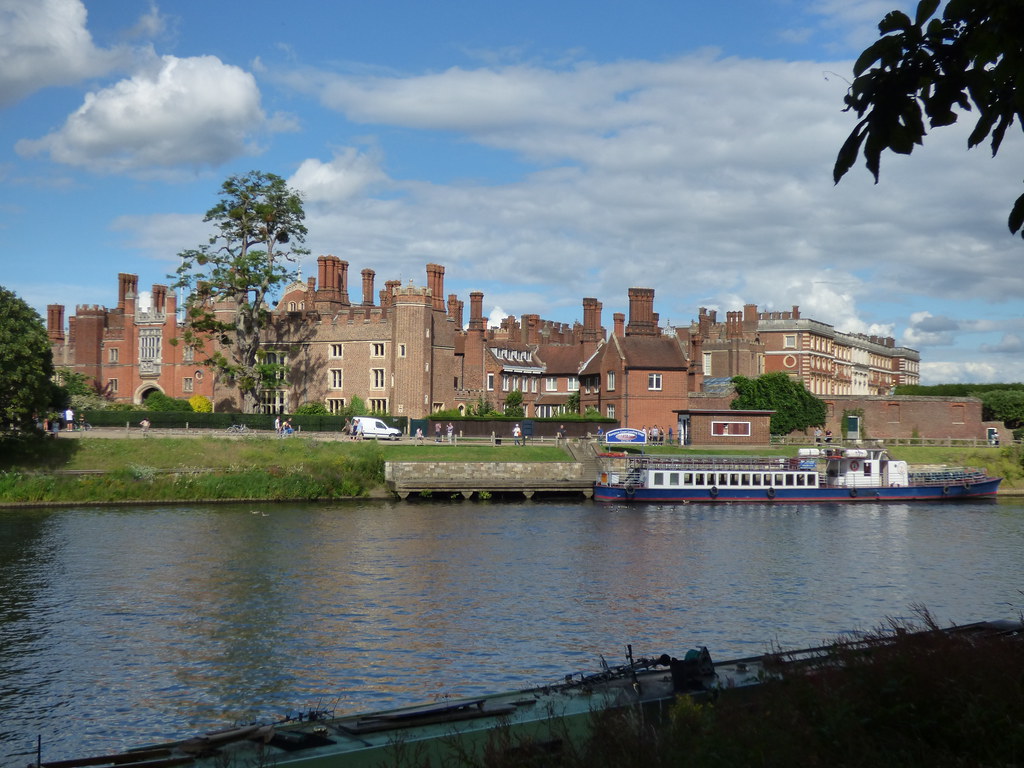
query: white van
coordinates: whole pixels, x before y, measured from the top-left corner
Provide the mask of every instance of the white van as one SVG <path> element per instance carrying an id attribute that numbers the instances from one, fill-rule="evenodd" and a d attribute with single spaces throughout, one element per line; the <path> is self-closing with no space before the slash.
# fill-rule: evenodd
<path id="1" fill-rule="evenodd" d="M 378 418 L 365 417 L 354 417 L 352 420 L 352 436 L 365 438 L 398 440 L 401 436 L 401 430 L 388 425 Z"/>

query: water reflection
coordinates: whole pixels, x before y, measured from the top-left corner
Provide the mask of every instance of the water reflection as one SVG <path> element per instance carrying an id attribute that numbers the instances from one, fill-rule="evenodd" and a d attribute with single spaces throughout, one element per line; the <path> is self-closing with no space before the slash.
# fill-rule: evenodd
<path id="1" fill-rule="evenodd" d="M 818 642 L 839 633 L 876 626 L 887 616 L 906 616 L 914 603 L 926 604 L 942 622 L 1014 616 L 1020 603 L 1019 556 L 1024 540 L 1024 509 L 1019 504 L 933 505 L 707 505 L 618 507 L 589 504 L 379 504 L 339 506 L 231 507 L 8 512 L 0 522 L 0 764 L 28 762 L 12 755 L 31 749 L 41 733 L 47 759 L 117 749 L 202 728 L 321 705 L 360 710 L 446 695 L 481 693 L 556 679 L 569 670 L 593 668 L 600 653 L 613 660 L 627 642 L 642 654 L 678 653 L 704 643 L 719 657 L 763 652 L 773 643 L 791 647 Z"/>

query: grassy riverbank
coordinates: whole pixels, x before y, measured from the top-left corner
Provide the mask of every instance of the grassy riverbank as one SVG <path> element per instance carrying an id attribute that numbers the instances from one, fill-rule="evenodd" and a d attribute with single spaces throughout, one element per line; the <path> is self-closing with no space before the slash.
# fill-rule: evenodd
<path id="1" fill-rule="evenodd" d="M 161 502 L 277 500 L 329 500 L 362 497 L 383 491 L 385 460 L 488 461 L 565 461 L 565 452 L 553 446 L 524 447 L 397 443 L 290 438 L 281 440 L 263 435 L 249 438 L 200 437 L 103 437 L 89 434 L 7 443 L 0 459 L 0 504 Z"/>

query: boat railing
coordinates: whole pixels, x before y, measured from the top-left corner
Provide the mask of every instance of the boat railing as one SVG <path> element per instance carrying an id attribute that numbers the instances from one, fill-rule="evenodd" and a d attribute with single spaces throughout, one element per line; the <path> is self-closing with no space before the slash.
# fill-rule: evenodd
<path id="1" fill-rule="evenodd" d="M 752 471 L 763 470 L 770 471 L 799 468 L 799 459 L 783 457 L 719 456 L 670 457 L 652 456 L 630 457 L 627 461 L 627 469 L 636 469 L 672 471 L 706 471 L 710 470 L 719 471 Z"/>
<path id="2" fill-rule="evenodd" d="M 913 470 L 908 472 L 910 482 L 914 484 L 933 485 L 944 485 L 968 482 L 976 482 L 986 479 L 988 475 L 984 469 L 971 467 L 946 467 L 933 469 Z"/>

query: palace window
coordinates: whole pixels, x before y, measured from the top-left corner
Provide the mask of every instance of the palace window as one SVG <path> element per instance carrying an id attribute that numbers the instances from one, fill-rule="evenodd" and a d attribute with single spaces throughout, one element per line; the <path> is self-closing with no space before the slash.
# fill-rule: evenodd
<path id="1" fill-rule="evenodd" d="M 785 334 L 784 337 L 784 342 L 783 347 L 789 349 L 795 349 L 797 345 L 796 342 L 797 338 L 795 334 Z"/>
<path id="2" fill-rule="evenodd" d="M 113 363 L 117 363 L 119 358 L 119 348 L 113 347 L 108 350 L 108 362 Z"/>
<path id="3" fill-rule="evenodd" d="M 495 384 L 495 375 L 492 371 L 487 374 L 487 382 L 486 387 L 488 391 L 493 391 Z"/>
<path id="4" fill-rule="evenodd" d="M 260 394 L 260 407 L 262 412 L 266 414 L 278 414 L 286 412 L 286 392 L 283 390 L 263 390 Z"/>
<path id="5" fill-rule="evenodd" d="M 193 392 L 193 377 L 185 377 L 183 380 L 183 392 Z"/>
<path id="6" fill-rule="evenodd" d="M 573 376 L 569 376 L 567 379 L 567 385 L 568 391 L 573 392 L 579 391 L 579 381 L 578 377 Z"/>
<path id="7" fill-rule="evenodd" d="M 372 380 L 372 388 L 377 389 L 383 389 L 386 384 L 385 370 L 382 368 L 371 369 Z"/>
<path id="8" fill-rule="evenodd" d="M 329 373 L 330 377 L 330 382 L 329 387 L 332 389 L 343 389 L 343 369 L 330 369 Z"/>
<path id="9" fill-rule="evenodd" d="M 557 377 L 546 377 L 545 382 L 545 387 L 546 391 L 552 392 L 558 390 L 558 382 Z"/>
<path id="10" fill-rule="evenodd" d="M 159 329 L 142 329 L 140 332 L 139 347 L 140 353 L 140 362 L 156 362 L 160 360 L 160 349 L 161 337 Z"/>
<path id="11" fill-rule="evenodd" d="M 606 410 L 606 417 L 612 419 L 616 418 L 616 410 L 614 405 L 607 405 Z"/>
<path id="12" fill-rule="evenodd" d="M 195 348 L 190 345 L 186 345 L 183 349 L 182 358 L 183 362 L 188 362 L 190 363 L 194 361 L 195 353 Z"/>
<path id="13" fill-rule="evenodd" d="M 406 358 L 406 344 L 402 343 L 404 344 L 399 344 L 399 356 L 404 358 L 405 356 Z"/>
<path id="14" fill-rule="evenodd" d="M 607 371 L 607 391 L 614 391 L 616 386 L 616 375 L 614 371 Z"/>
<path id="15" fill-rule="evenodd" d="M 648 376 L 648 389 L 654 391 L 660 391 L 662 388 L 662 374 L 658 373 L 650 373 Z"/>
<path id="16" fill-rule="evenodd" d="M 381 398 L 375 399 L 371 397 L 368 401 L 369 408 L 372 413 L 377 413 L 384 414 L 388 412 L 388 400 Z"/>
<path id="17" fill-rule="evenodd" d="M 326 405 L 330 414 L 339 414 L 345 409 L 346 401 L 344 398 L 327 398 Z"/>
<path id="18" fill-rule="evenodd" d="M 108 379 L 108 384 L 109 390 L 113 393 L 118 391 L 118 379 L 114 378 L 112 379 Z"/>
<path id="19" fill-rule="evenodd" d="M 372 348 L 371 357 L 384 357 L 385 353 L 385 343 L 373 343 Z"/>
<path id="20" fill-rule="evenodd" d="M 343 357 L 343 353 L 344 345 L 341 343 L 334 343 L 330 345 L 330 357 L 337 359 Z"/>

